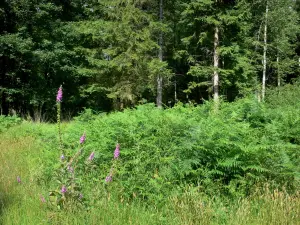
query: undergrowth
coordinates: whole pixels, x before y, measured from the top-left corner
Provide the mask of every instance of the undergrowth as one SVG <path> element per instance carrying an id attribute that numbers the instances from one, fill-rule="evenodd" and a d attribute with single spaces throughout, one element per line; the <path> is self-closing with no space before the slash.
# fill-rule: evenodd
<path id="1" fill-rule="evenodd" d="M 121 148 L 120 164 L 112 186 L 114 191 L 123 199 L 139 198 L 154 203 L 163 202 L 169 196 L 180 194 L 186 185 L 192 185 L 200 191 L 210 195 L 215 194 L 237 197 L 247 196 L 252 193 L 253 188 L 269 182 L 271 189 L 280 189 L 284 186 L 288 192 L 293 193 L 299 186 L 299 167 L 300 163 L 299 154 L 300 147 L 299 141 L 300 126 L 296 125 L 300 118 L 300 111 L 297 107 L 272 109 L 251 99 L 244 99 L 234 103 L 223 103 L 220 110 L 217 114 L 212 112 L 210 103 L 196 107 L 188 105 L 178 105 L 171 109 L 161 110 L 157 109 L 152 105 L 142 105 L 137 108 L 107 115 L 89 115 L 89 117 L 84 113 L 66 126 L 63 132 L 63 144 L 65 149 L 73 149 L 82 130 L 87 132 L 87 141 L 84 149 L 87 158 L 91 151 L 96 153 L 93 162 L 95 167 L 86 174 L 82 181 L 89 190 L 102 185 L 111 165 L 111 157 L 116 141 L 120 142 Z M 52 150 L 57 148 L 55 134 L 50 132 L 44 132 L 41 138 L 48 141 L 44 146 L 44 151 L 52 157 L 47 160 L 57 163 L 58 153 Z M 37 179 L 45 183 L 51 179 L 53 173 L 47 169 Z M 92 181 L 97 181 L 96 187 Z M 48 167 L 52 168 L 49 161 Z"/>
<path id="2" fill-rule="evenodd" d="M 1 175 L 0 192 L 0 221 L 5 224 L 83 224 L 134 224 L 298 224 L 300 212 L 299 192 L 300 164 L 300 103 L 293 101 L 290 105 L 284 100 L 294 95 L 282 88 L 280 96 L 277 89 L 269 97 L 267 103 L 259 103 L 252 98 L 241 99 L 233 103 L 222 103 L 218 112 L 214 111 L 212 103 L 208 102 L 200 106 L 178 104 L 174 108 L 161 110 L 150 104 L 142 105 L 136 108 L 107 114 L 94 114 L 90 109 L 84 112 L 70 123 L 61 123 L 61 143 L 58 142 L 57 129 L 53 124 L 24 122 L 1 133 L 0 148 Z M 61 167 L 61 148 L 71 156 L 77 153 L 78 139 L 86 131 L 86 140 L 81 152 L 83 159 L 83 173 L 76 178 L 84 198 L 84 208 L 75 210 L 53 208 L 48 193 L 57 178 L 56 171 Z M 112 168 L 112 156 L 116 143 L 120 143 L 120 154 L 114 168 L 114 176 L 112 182 L 105 181 Z M 92 160 L 87 160 L 93 152 Z M 276 104 L 272 103 L 276 95 Z M 298 89 L 290 89 L 298 93 Z M 19 216 L 19 211 L 25 213 Z"/>

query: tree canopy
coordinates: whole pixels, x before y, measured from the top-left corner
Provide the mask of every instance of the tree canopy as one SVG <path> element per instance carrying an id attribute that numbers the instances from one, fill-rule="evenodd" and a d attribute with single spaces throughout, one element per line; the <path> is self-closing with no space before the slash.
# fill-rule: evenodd
<path id="1" fill-rule="evenodd" d="M 5 0 L 0 3 L 0 97 L 1 114 L 18 114 L 24 116 L 40 117 L 44 114 L 49 116 L 54 109 L 55 101 L 52 97 L 61 84 L 67 97 L 64 103 L 65 114 L 73 115 L 81 111 L 84 107 L 104 111 L 133 106 L 142 102 L 155 102 L 157 91 L 157 76 L 162 78 L 162 104 L 169 106 L 179 101 L 199 103 L 214 96 L 213 77 L 218 74 L 217 84 L 220 97 L 229 102 L 239 97 L 251 94 L 260 96 L 264 69 L 266 75 L 264 79 L 267 87 L 280 86 L 298 79 L 300 71 L 300 44 L 299 25 L 300 7 L 298 1 L 290 0 L 154 0 L 106 0 L 102 1 L 88 0 L 84 1 L 74 0 L 57 1 L 41 0 Z M 216 28 L 218 39 L 216 43 Z"/>

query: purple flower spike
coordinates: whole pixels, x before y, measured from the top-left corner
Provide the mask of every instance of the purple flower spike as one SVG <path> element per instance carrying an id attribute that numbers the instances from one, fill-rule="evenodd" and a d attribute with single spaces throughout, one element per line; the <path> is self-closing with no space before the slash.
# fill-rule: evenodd
<path id="1" fill-rule="evenodd" d="M 41 202 L 44 203 L 47 201 L 45 199 L 42 194 L 40 197 Z"/>
<path id="2" fill-rule="evenodd" d="M 57 94 L 56 100 L 57 102 L 61 102 L 62 100 L 63 93 L 62 90 L 62 86 L 60 86 Z"/>
<path id="3" fill-rule="evenodd" d="M 118 159 L 120 154 L 120 145 L 118 144 L 117 143 L 116 148 L 114 152 L 114 159 Z"/>
<path id="4" fill-rule="evenodd" d="M 86 136 L 84 132 L 80 139 L 80 144 L 83 144 L 85 142 Z"/>
<path id="5" fill-rule="evenodd" d="M 62 162 L 65 158 L 66 157 L 62 154 L 60 158 L 61 158 Z"/>
<path id="6" fill-rule="evenodd" d="M 110 175 L 108 175 L 105 180 L 106 183 L 108 183 L 112 181 L 112 176 Z"/>
<path id="7" fill-rule="evenodd" d="M 21 183 L 21 179 L 20 176 L 17 176 L 17 182 L 20 183 Z"/>
<path id="8" fill-rule="evenodd" d="M 94 157 L 95 153 L 96 152 L 92 152 L 89 157 L 88 160 L 92 161 Z"/>
<path id="9" fill-rule="evenodd" d="M 61 193 L 63 194 L 67 192 L 67 188 L 64 186 L 62 186 Z"/>

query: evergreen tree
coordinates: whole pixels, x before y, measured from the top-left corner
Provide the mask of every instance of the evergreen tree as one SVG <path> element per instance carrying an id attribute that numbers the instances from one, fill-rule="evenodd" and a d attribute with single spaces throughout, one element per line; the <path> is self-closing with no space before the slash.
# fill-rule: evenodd
<path id="1" fill-rule="evenodd" d="M 182 14 L 182 23 L 186 24 L 185 36 L 182 40 L 186 47 L 184 53 L 190 65 L 189 74 L 196 77 L 198 81 L 194 81 L 190 83 L 188 92 L 195 88 L 206 86 L 209 92 L 213 92 L 215 101 L 218 101 L 219 89 L 224 96 L 228 89 L 236 89 L 241 76 L 243 76 L 242 64 L 250 64 L 243 56 L 245 50 L 241 48 L 240 39 L 240 34 L 243 30 L 240 23 L 240 16 L 237 12 L 236 6 L 234 1 L 217 1 L 205 0 L 203 1 L 191 1 L 186 3 L 186 7 Z M 243 82 L 248 82 L 248 78 Z M 247 65 L 246 69 L 251 67 Z"/>

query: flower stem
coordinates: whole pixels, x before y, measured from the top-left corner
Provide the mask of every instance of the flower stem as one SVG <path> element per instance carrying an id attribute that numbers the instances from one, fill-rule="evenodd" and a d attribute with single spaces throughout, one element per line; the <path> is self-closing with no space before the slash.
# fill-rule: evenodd
<path id="1" fill-rule="evenodd" d="M 57 125 L 58 131 L 59 145 L 61 152 L 62 156 L 64 154 L 62 142 L 61 126 L 61 102 L 57 102 Z"/>

